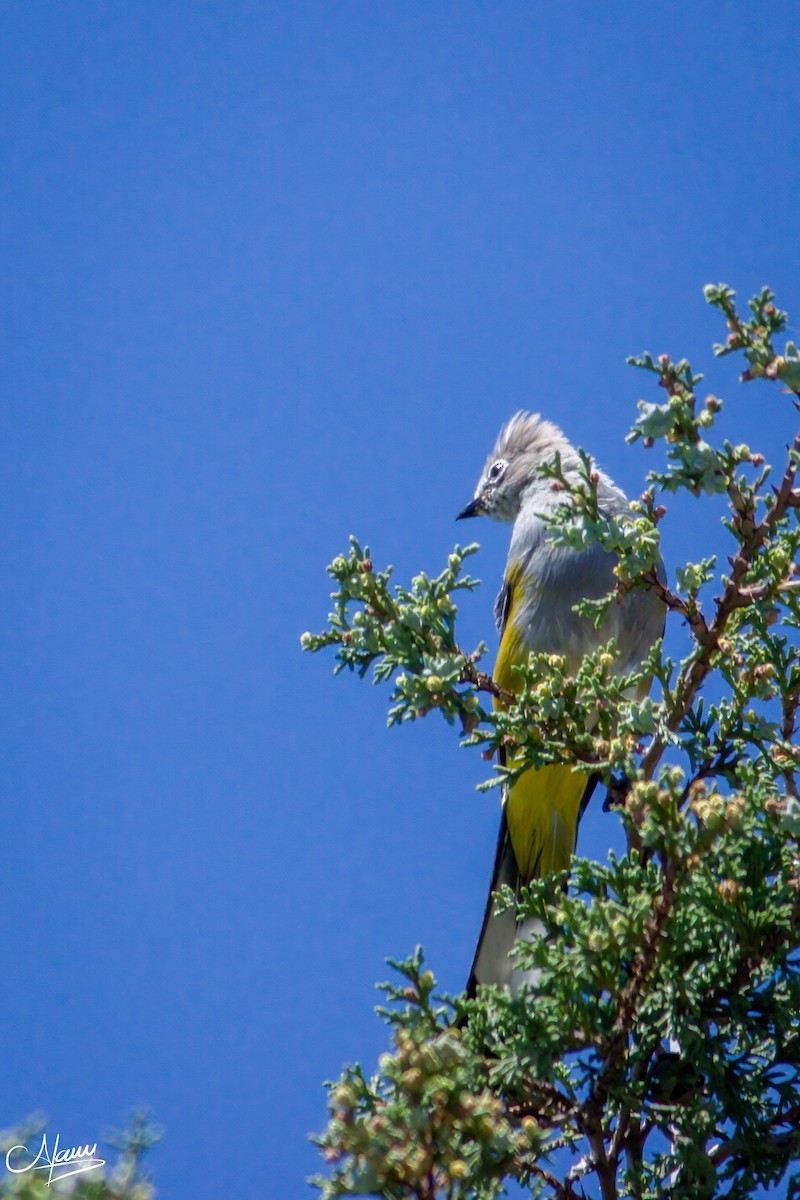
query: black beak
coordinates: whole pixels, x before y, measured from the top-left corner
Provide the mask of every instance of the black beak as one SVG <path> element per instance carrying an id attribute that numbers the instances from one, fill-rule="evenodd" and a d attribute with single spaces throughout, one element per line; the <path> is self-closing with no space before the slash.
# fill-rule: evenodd
<path id="1" fill-rule="evenodd" d="M 483 514 L 485 510 L 482 502 L 480 498 L 475 498 L 457 515 L 457 520 L 479 516 Z"/>

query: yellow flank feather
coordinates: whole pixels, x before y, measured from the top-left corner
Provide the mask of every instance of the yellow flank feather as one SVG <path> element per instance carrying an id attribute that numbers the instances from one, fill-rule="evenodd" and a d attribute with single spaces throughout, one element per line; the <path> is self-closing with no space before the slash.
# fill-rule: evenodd
<path id="1" fill-rule="evenodd" d="M 575 845 L 580 804 L 587 785 L 586 775 L 559 764 L 550 764 L 540 768 L 527 771 L 509 786 L 506 798 L 506 816 L 512 845 L 523 883 L 570 867 Z"/>
<path id="2" fill-rule="evenodd" d="M 574 850 L 581 801 L 587 786 L 587 776 L 559 764 L 552 764 L 526 772 L 506 789 L 505 809 L 510 838 L 523 883 L 569 867 Z M 510 593 L 495 671 L 495 680 L 508 691 L 518 691 L 519 681 L 511 668 L 527 661 L 528 648 L 515 620 L 523 601 L 524 576 L 520 567 L 511 567 L 505 581 Z"/>
<path id="3" fill-rule="evenodd" d="M 507 691 L 518 691 L 519 678 L 514 674 L 512 668 L 527 661 L 528 652 L 524 640 L 517 627 L 514 618 L 524 599 L 524 576 L 520 566 L 513 566 L 508 569 L 504 582 L 509 594 L 509 598 L 494 674 L 495 681 Z"/>

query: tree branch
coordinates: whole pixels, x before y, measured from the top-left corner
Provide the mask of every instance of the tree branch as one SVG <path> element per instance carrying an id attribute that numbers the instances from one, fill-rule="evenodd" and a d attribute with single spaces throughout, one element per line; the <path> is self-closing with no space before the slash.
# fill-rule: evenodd
<path id="1" fill-rule="evenodd" d="M 794 489 L 797 468 L 790 457 L 780 486 L 774 489 L 775 497 L 761 522 L 743 533 L 739 550 L 731 559 L 731 574 L 722 595 L 718 600 L 715 615 L 702 638 L 697 639 L 702 651 L 693 660 L 688 672 L 678 683 L 676 690 L 676 703 L 667 724 L 669 731 L 675 732 L 691 706 L 701 686 L 711 669 L 711 660 L 718 647 L 732 613 L 739 607 L 750 602 L 744 588 L 744 581 L 755 557 L 767 540 L 773 528 L 793 505 Z M 666 747 L 666 739 L 657 734 L 643 760 L 644 777 L 648 779 L 652 777 Z M 800 454 L 800 433 L 791 447 L 795 454 Z"/>

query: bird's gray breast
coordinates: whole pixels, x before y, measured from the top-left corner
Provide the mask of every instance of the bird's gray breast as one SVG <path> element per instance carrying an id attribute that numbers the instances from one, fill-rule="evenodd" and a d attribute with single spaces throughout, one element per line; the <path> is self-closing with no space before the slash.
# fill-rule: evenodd
<path id="1" fill-rule="evenodd" d="M 636 592 L 613 604 L 599 629 L 595 627 L 592 617 L 579 616 L 573 609 L 582 599 L 599 599 L 615 589 L 617 556 L 594 544 L 581 549 L 553 546 L 541 517 L 523 511 L 517 519 L 512 536 L 507 574 L 519 579 L 511 618 L 530 649 L 565 656 L 570 673 L 575 672 L 585 654 L 615 637 L 620 657 L 618 669 L 621 673 L 636 667 L 663 630 L 664 607 L 653 592 Z"/>

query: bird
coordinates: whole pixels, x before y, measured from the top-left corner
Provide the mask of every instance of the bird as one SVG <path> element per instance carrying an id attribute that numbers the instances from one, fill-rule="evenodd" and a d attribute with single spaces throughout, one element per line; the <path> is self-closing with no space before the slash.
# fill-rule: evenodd
<path id="1" fill-rule="evenodd" d="M 563 656 L 567 670 L 574 676 L 586 654 L 615 638 L 618 657 L 614 670 L 621 675 L 637 669 L 663 631 L 666 610 L 656 589 L 630 592 L 610 608 L 598 629 L 591 617 L 577 615 L 573 608 L 583 598 L 601 598 L 615 589 L 617 556 L 595 543 L 580 549 L 553 544 L 548 535 L 547 519 L 569 502 L 569 493 L 541 473 L 541 467 L 559 461 L 565 479 L 579 481 L 581 456 L 557 425 L 535 413 L 520 411 L 502 427 L 481 474 L 474 496 L 456 519 L 484 516 L 513 525 L 502 585 L 495 604 L 495 616 L 501 639 L 494 672 L 495 682 L 507 692 L 518 692 L 521 683 L 514 667 L 526 663 L 532 650 Z M 504 787 L 502 815 L 488 899 L 466 991 L 472 997 L 480 984 L 507 985 L 514 996 L 539 973 L 517 969 L 509 956 L 516 942 L 542 931 L 535 918 L 519 924 L 512 908 L 498 914 L 493 894 L 507 883 L 516 894 L 530 881 L 569 868 L 575 848 L 578 824 L 598 779 L 573 769 L 569 764 L 555 763 L 529 769 Z M 610 515 L 630 514 L 629 499 L 592 460 L 592 470 L 596 475 L 599 510 Z"/>

